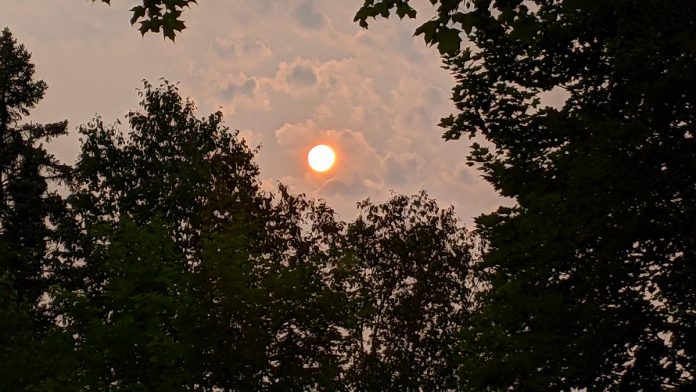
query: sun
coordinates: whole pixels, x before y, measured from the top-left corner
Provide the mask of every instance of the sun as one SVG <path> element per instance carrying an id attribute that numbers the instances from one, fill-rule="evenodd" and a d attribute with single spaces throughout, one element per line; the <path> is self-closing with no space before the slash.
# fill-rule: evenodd
<path id="1" fill-rule="evenodd" d="M 324 172 L 330 169 L 333 165 L 335 161 L 336 157 L 334 150 L 330 147 L 326 145 L 321 144 L 315 146 L 309 151 L 307 159 L 310 166 L 314 171 L 320 172 Z"/>

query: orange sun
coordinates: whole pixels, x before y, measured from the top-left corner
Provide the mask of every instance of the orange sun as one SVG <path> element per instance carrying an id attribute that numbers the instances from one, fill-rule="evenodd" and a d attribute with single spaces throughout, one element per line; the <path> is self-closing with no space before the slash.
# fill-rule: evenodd
<path id="1" fill-rule="evenodd" d="M 334 150 L 330 147 L 322 144 L 313 147 L 309 152 L 307 158 L 310 167 L 315 171 L 320 172 L 324 172 L 330 169 L 333 165 L 335 161 L 336 157 Z"/>

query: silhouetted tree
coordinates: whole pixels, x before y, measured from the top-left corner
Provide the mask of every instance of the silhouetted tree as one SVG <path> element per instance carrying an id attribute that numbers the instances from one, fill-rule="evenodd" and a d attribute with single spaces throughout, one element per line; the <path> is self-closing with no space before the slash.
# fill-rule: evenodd
<path id="1" fill-rule="evenodd" d="M 435 201 L 422 192 L 413 196 L 395 196 L 383 204 L 373 204 L 369 200 L 359 203 L 361 214 L 354 222 L 348 225 L 345 241 L 347 250 L 352 257 L 348 259 L 351 275 L 344 283 L 354 305 L 349 331 L 351 340 L 352 373 L 349 381 L 355 390 L 400 390 L 407 391 L 456 389 L 458 384 L 457 359 L 460 353 L 457 343 L 471 306 L 470 256 L 471 243 L 465 231 L 459 224 L 452 208 L 440 209 Z"/>
<path id="2" fill-rule="evenodd" d="M 469 244 L 451 209 L 442 210 L 423 193 L 411 198 L 400 195 L 384 205 L 360 204 L 364 214 L 349 226 L 337 221 L 330 207 L 292 194 L 282 185 L 274 195 L 260 191 L 252 151 L 223 125 L 220 112 L 201 120 L 195 117 L 193 104 L 181 99 L 175 86 L 165 82 L 157 89 L 145 83 L 140 111 L 130 113 L 128 134 L 97 119 L 81 129 L 85 137 L 75 173 L 78 186 L 69 200 L 81 231 L 75 244 L 75 288 L 62 296 L 69 331 L 76 337 L 76 350 L 83 366 L 82 385 L 92 389 L 140 389 L 302 390 L 443 388 L 456 386 L 458 347 L 454 344 L 470 309 Z"/>
<path id="3" fill-rule="evenodd" d="M 336 390 L 340 385 L 342 359 L 339 355 L 344 339 L 340 329 L 347 315 L 347 301 L 336 279 L 338 249 L 334 246 L 342 232 L 342 224 L 335 221 L 333 211 L 327 207 L 291 194 L 281 186 L 274 202 L 269 199 L 262 222 L 264 234 L 255 238 L 253 246 L 240 246 L 241 236 L 224 231 L 207 239 L 203 261 L 210 294 L 215 295 L 210 300 L 213 325 L 208 328 L 214 347 L 210 362 L 215 386 L 231 390 Z"/>
<path id="4" fill-rule="evenodd" d="M 60 244 L 54 227 L 64 214 L 64 201 L 49 186 L 67 178 L 68 168 L 60 164 L 41 144 L 65 133 L 66 122 L 44 125 L 19 123 L 43 96 L 47 86 L 44 82 L 33 80 L 34 69 L 29 52 L 15 40 L 7 28 L 0 35 L 0 339 L 0 390 L 21 390 L 40 385 L 48 389 L 50 380 L 62 368 L 69 365 L 69 356 L 54 362 L 63 349 L 70 349 L 60 332 L 53 328 L 52 306 L 48 292 L 55 280 L 55 268 L 59 263 L 53 250 Z"/>
<path id="5" fill-rule="evenodd" d="M 80 390 L 170 391 L 191 389 L 200 375 L 200 355 L 192 345 L 191 330 L 194 325 L 195 300 L 188 281 L 189 275 L 183 273 L 185 258 L 161 223 L 156 221 L 137 226 L 128 216 L 123 215 L 119 222 L 92 227 L 92 238 L 97 239 L 83 266 L 90 271 L 81 290 L 62 294 L 68 328 L 75 338 L 75 349 L 80 362 L 75 371 Z"/>
<path id="6" fill-rule="evenodd" d="M 492 148 L 475 144 L 469 158 L 502 195 L 516 199 L 517 205 L 478 218 L 478 229 L 490 247 L 478 269 L 493 287 L 478 297 L 483 305 L 461 343 L 465 351 L 463 380 L 465 389 L 566 390 L 576 386 L 590 389 L 655 390 L 671 387 L 693 388 L 696 371 L 696 286 L 691 283 L 696 275 L 696 138 L 696 52 L 693 42 L 696 35 L 696 1 L 665 4 L 657 1 L 443 1 L 433 1 L 438 14 L 417 29 L 429 44 L 437 44 L 456 80 L 452 98 L 459 112 L 442 120 L 446 139 L 480 135 L 492 143 Z M 415 17 L 415 11 L 406 0 L 369 0 L 355 17 L 365 26 L 368 17 L 397 15 Z M 549 91 L 567 91 L 568 99 L 556 108 L 542 105 L 539 100 Z M 472 46 L 459 48 L 462 32 Z"/>
<path id="7" fill-rule="evenodd" d="M 262 206 L 263 200 L 258 190 L 258 168 L 252 160 L 254 153 L 223 124 L 221 111 L 204 118 L 195 118 L 195 104 L 180 97 L 175 85 L 164 82 L 158 89 L 146 82 L 141 92 L 141 111 L 133 111 L 127 116 L 131 131 L 124 133 L 116 126 L 108 126 L 99 118 L 81 127 L 80 132 L 85 136 L 75 174 L 82 183 L 72 199 L 73 204 L 80 208 L 80 217 L 89 222 L 112 221 L 125 214 L 138 224 L 150 223 L 156 216 L 170 230 L 179 248 L 189 259 L 191 269 L 199 262 L 203 230 L 215 231 L 232 221 L 251 225 L 245 229 L 252 230 L 254 217 Z"/>
<path id="8" fill-rule="evenodd" d="M 221 112 L 202 119 L 195 118 L 193 102 L 182 100 L 175 86 L 165 82 L 157 89 L 145 82 L 140 110 L 128 114 L 130 131 L 124 134 L 115 126 L 106 126 L 99 118 L 81 129 L 85 137 L 75 173 L 79 183 L 70 200 L 82 231 L 77 244 L 75 275 L 82 285 L 62 298 L 85 370 L 85 383 L 89 388 L 167 390 L 175 387 L 233 390 L 280 390 L 333 389 L 340 375 L 339 362 L 334 349 L 340 344 L 341 294 L 331 282 L 329 244 L 340 228 L 330 209 L 290 195 L 282 187 L 278 202 L 259 190 L 258 169 L 252 160 L 254 152 L 223 125 Z"/>
<path id="9" fill-rule="evenodd" d="M 228 238 L 243 253 L 254 232 L 254 220 L 261 206 L 256 179 L 258 169 L 252 161 L 253 152 L 222 124 L 222 116 L 219 112 L 201 119 L 195 117 L 193 102 L 182 100 L 175 86 L 167 83 L 156 89 L 146 82 L 141 94 L 141 111 L 133 111 L 127 116 L 131 131 L 124 133 L 115 126 L 107 126 L 98 118 L 80 129 L 85 136 L 75 172 L 79 183 L 70 200 L 83 231 L 75 255 L 80 266 L 74 271 L 83 285 L 66 297 L 78 351 L 87 371 L 84 383 L 91 388 L 135 388 L 141 384 L 145 389 L 168 390 L 176 383 L 183 388 L 206 385 L 209 350 L 206 339 L 215 336 L 208 319 L 215 316 L 205 299 L 211 299 L 206 283 L 200 278 L 207 269 L 202 260 L 205 238 L 233 226 Z M 173 355 L 162 361 L 157 345 L 166 343 Z M 158 311 L 151 301 L 166 301 Z M 147 249 L 156 245 L 154 254 Z M 233 264 L 220 273 L 228 273 Z M 179 375 L 169 380 L 168 374 Z"/>

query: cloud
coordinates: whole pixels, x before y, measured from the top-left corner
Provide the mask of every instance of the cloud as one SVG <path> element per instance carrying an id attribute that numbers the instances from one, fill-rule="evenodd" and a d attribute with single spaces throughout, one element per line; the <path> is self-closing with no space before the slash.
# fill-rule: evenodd
<path id="1" fill-rule="evenodd" d="M 304 97 L 317 92 L 316 89 L 323 82 L 321 78 L 319 69 L 321 65 L 316 59 L 296 58 L 289 62 L 281 61 L 278 66 L 274 75 L 270 77 L 266 77 L 262 78 L 262 83 L 264 88 L 271 92 L 281 93 L 295 98 Z"/>
<path id="2" fill-rule="evenodd" d="M 220 106 L 227 115 L 234 114 L 242 110 L 251 112 L 260 111 L 267 111 L 271 110 L 271 103 L 267 95 L 261 90 L 259 80 L 255 77 L 246 75 L 245 73 L 231 74 L 225 74 L 219 71 L 218 73 L 207 75 L 216 92 L 216 99 L 208 98 L 208 100 L 216 103 L 219 108 Z"/>
<path id="3" fill-rule="evenodd" d="M 292 84 L 297 84 L 305 86 L 313 86 L 317 81 L 317 77 L 312 68 L 302 65 L 295 65 L 286 76 L 287 81 Z"/>
<path id="4" fill-rule="evenodd" d="M 272 57 L 272 50 L 262 41 L 246 35 L 240 38 L 238 37 L 217 37 L 211 42 L 210 46 L 214 54 L 223 59 L 239 61 L 252 59 L 256 61 Z"/>
<path id="5" fill-rule="evenodd" d="M 232 82 L 227 85 L 221 92 L 221 96 L 226 99 L 229 100 L 233 99 L 238 96 L 243 96 L 252 97 L 256 91 L 258 85 L 257 81 L 253 78 L 247 78 L 246 80 L 240 83 L 236 83 Z"/>
<path id="6" fill-rule="evenodd" d="M 0 13 L 12 22 L 9 26 L 34 55 L 38 75 L 52 86 L 30 120 L 46 122 L 68 117 L 73 125 L 87 121 L 95 112 L 110 120 L 118 119 L 131 108 L 138 107 L 134 90 L 143 78 L 155 81 L 161 77 L 180 82 L 181 92 L 196 101 L 200 116 L 222 108 L 229 128 L 238 129 L 251 146 L 263 143 L 258 159 L 264 183 L 283 181 L 296 191 L 323 198 L 349 219 L 355 210 L 355 202 L 365 197 L 388 198 L 389 189 L 406 194 L 425 187 L 438 200 L 463 206 L 459 213 L 467 217 L 492 209 L 500 200 L 475 170 L 464 166 L 467 141 L 443 143 L 438 119 L 456 110 L 448 98 L 453 80 L 443 68 L 436 50 L 411 35 L 420 21 L 376 21 L 365 31 L 351 21 L 358 5 L 342 0 L 289 0 L 283 3 L 273 0 L 209 2 L 186 11 L 187 29 L 180 34 L 175 45 L 162 42 L 161 36 L 147 35 L 142 39 L 136 29 L 124 28 L 123 21 L 129 10 L 128 4 L 89 7 L 71 0 L 35 0 L 39 3 L 29 7 L 24 0 L 0 0 Z M 316 143 L 333 144 L 338 150 L 337 168 L 321 175 L 311 172 L 306 166 L 306 152 Z M 54 152 L 71 162 L 79 147 L 76 135 Z M 72 21 L 56 28 L 49 22 L 55 18 L 54 8 Z M 554 92 L 548 95 L 551 102 L 563 100 Z M 418 16 L 427 21 L 429 6 Z"/>
<path id="7" fill-rule="evenodd" d="M 388 153 L 384 159 L 385 175 L 385 182 L 389 185 L 404 185 L 418 178 L 423 178 L 422 169 L 425 163 L 422 157 L 412 152 L 403 152 L 401 153 Z"/>
<path id="8" fill-rule="evenodd" d="M 310 29 L 318 29 L 322 27 L 326 22 L 325 17 L 322 13 L 317 10 L 315 5 L 313 1 L 307 0 L 297 7 L 294 12 L 294 16 L 296 20 L 299 24 L 305 28 Z"/>
<path id="9" fill-rule="evenodd" d="M 345 197 L 350 197 L 358 199 L 363 198 L 369 191 L 367 180 L 352 181 L 350 182 L 335 178 L 331 178 L 322 185 L 322 194 L 333 196 L 338 195 Z"/>
<path id="10" fill-rule="evenodd" d="M 336 130 L 332 129 L 321 129 L 312 119 L 302 123 L 292 124 L 285 124 L 275 131 L 276 141 L 283 151 L 287 151 L 288 158 L 297 157 L 303 161 L 294 171 L 294 176 L 302 179 L 303 191 L 316 196 L 331 196 L 341 194 L 345 197 L 352 197 L 363 198 L 369 196 L 376 188 L 380 188 L 383 183 L 384 170 L 380 153 L 368 142 L 362 132 L 349 129 Z M 327 144 L 336 150 L 336 163 L 332 169 L 324 173 L 316 173 L 309 170 L 304 160 L 310 148 L 317 144 Z"/>

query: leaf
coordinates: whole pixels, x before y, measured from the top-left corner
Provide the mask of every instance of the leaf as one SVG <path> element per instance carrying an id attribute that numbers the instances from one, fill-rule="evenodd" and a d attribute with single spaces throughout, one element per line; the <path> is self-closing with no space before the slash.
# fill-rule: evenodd
<path id="1" fill-rule="evenodd" d="M 461 39 L 459 35 L 459 30 L 448 28 L 441 28 L 439 32 L 436 35 L 435 41 L 438 43 L 438 50 L 441 55 L 455 56 L 459 51 L 461 46 Z"/>
<path id="2" fill-rule="evenodd" d="M 464 32 L 469 35 L 480 19 L 476 12 L 473 11 L 468 13 L 458 13 L 451 19 L 455 22 L 460 24 Z"/>
<path id="3" fill-rule="evenodd" d="M 416 10 L 410 6 L 406 3 L 402 3 L 398 4 L 396 12 L 400 19 L 402 19 L 406 16 L 407 16 L 413 20 L 416 16 Z"/>
<path id="4" fill-rule="evenodd" d="M 437 28 L 439 23 L 435 19 L 424 23 L 415 30 L 414 36 L 423 35 L 425 40 L 426 44 L 432 44 L 434 39 Z"/>
<path id="5" fill-rule="evenodd" d="M 132 18 L 130 20 L 131 25 L 135 24 L 139 19 L 145 16 L 146 12 L 146 11 L 145 7 L 141 6 L 136 6 L 130 9 L 130 10 L 133 14 Z"/>

